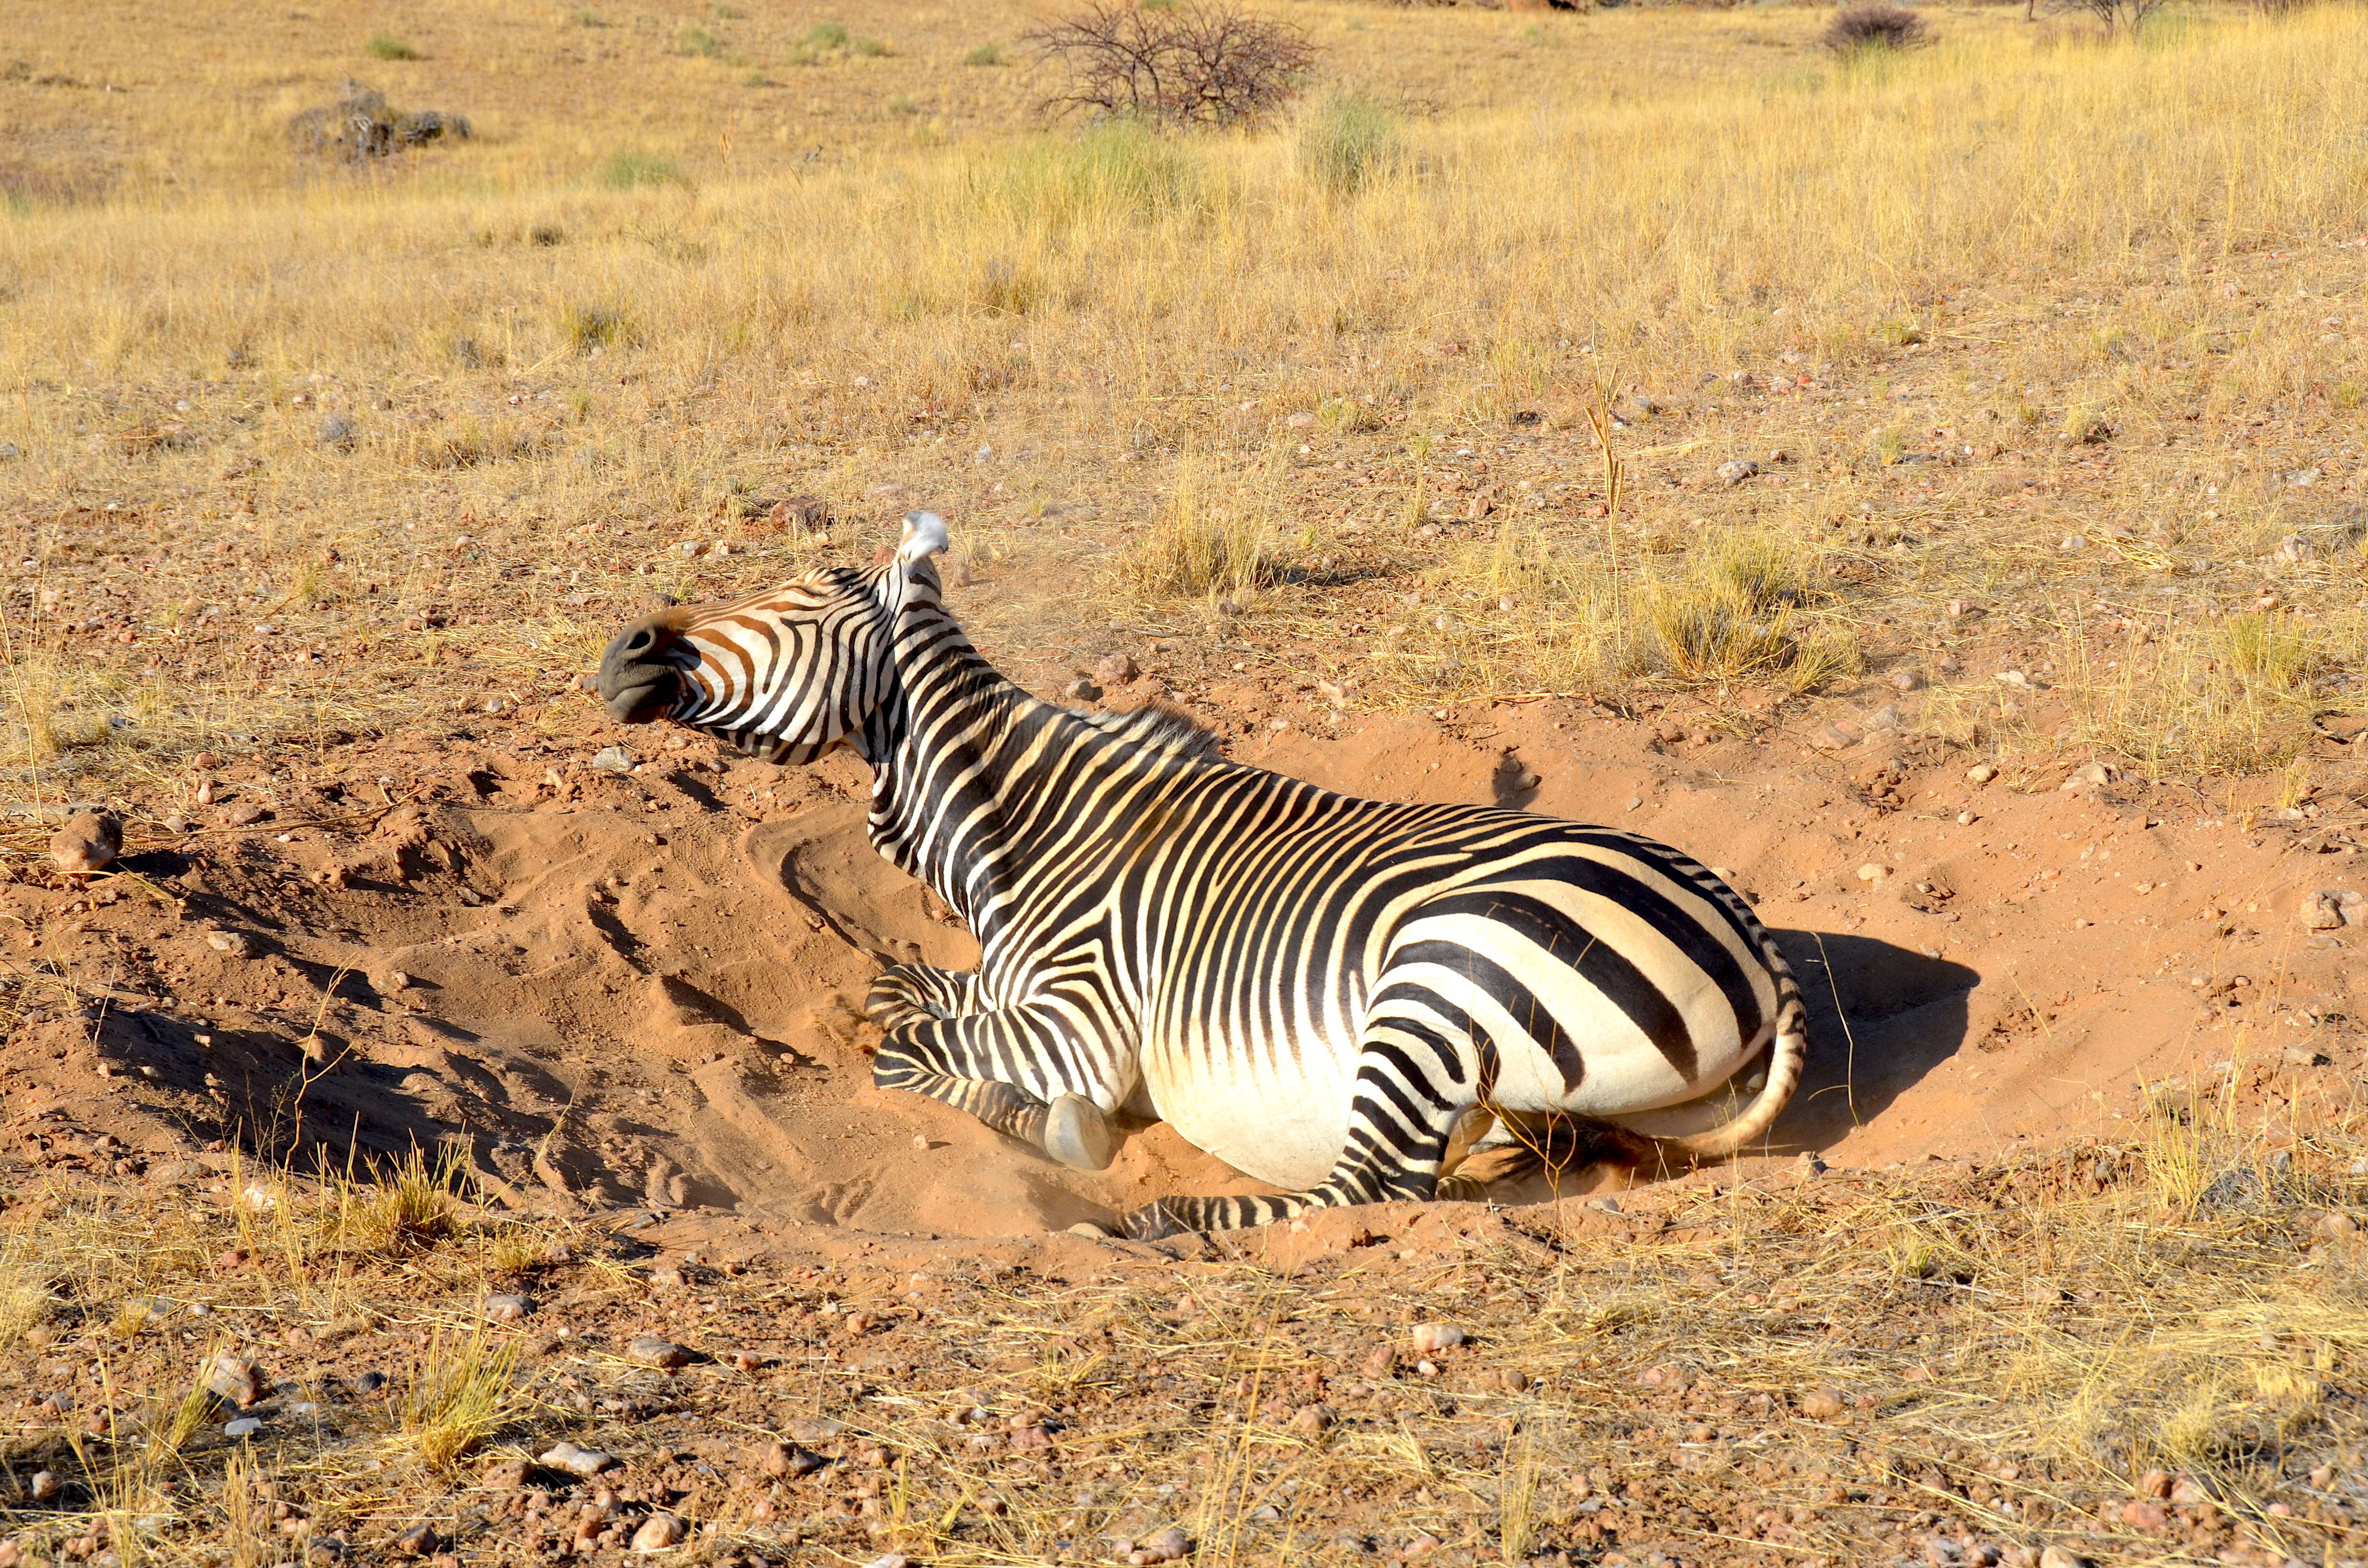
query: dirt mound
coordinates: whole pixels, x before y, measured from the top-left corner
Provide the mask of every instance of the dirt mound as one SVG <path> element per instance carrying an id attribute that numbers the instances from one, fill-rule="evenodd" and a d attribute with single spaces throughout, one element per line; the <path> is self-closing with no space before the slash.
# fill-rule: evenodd
<path id="1" fill-rule="evenodd" d="M 226 771 L 228 824 L 133 846 L 129 875 L 83 891 L 37 879 L 5 890 L 28 975 L 6 1061 L 16 1111 L 115 1142 L 59 1141 L 60 1160 L 126 1160 L 219 1139 L 310 1165 L 451 1142 L 509 1204 L 765 1229 L 809 1224 L 975 1237 L 1064 1227 L 1178 1192 L 1257 1189 L 1161 1126 L 1135 1130 L 1109 1172 L 1066 1171 L 939 1105 L 872 1089 L 859 999 L 879 966 L 912 957 L 963 968 L 976 948 L 940 902 L 879 859 L 863 835 L 863 775 L 851 762 L 796 772 L 679 749 L 621 774 L 586 762 L 593 750 L 523 736 L 411 791 Z M 1495 710 L 1458 726 L 1377 719 L 1335 739 L 1252 728 L 1235 755 L 1345 790 L 1396 799 L 1500 800 L 1639 829 L 1692 849 L 1753 897 L 1805 978 L 1816 1054 L 1767 1155 L 1855 1165 L 1996 1153 L 2017 1140 L 2127 1132 L 2144 1084 L 2237 1081 L 2248 1104 L 2302 1116 L 2351 1099 L 2361 1039 L 2345 933 L 2305 931 L 2294 912 L 2358 858 L 2341 823 L 2233 824 L 2210 803 L 2112 783 L 2066 792 L 2050 778 L 1979 786 L 1909 753 L 1792 772 L 1748 742 L 1672 739 L 1648 726 L 1558 701 Z M 392 778 L 384 755 L 356 759 L 360 774 Z"/>

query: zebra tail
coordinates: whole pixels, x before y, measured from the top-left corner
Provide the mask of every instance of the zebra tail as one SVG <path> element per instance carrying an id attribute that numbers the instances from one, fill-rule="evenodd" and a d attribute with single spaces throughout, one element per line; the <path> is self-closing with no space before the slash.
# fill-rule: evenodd
<path id="1" fill-rule="evenodd" d="M 1762 1137 L 1784 1109 L 1802 1077 L 1808 1051 L 1805 1007 L 1796 978 L 1772 941 L 1763 935 L 1761 946 L 1779 991 L 1775 1032 L 1765 1081 L 1758 1096 L 1734 1119 L 1715 1130 L 1690 1136 L 1653 1138 L 1649 1142 L 1667 1164 L 1698 1164 L 1735 1154 Z"/>

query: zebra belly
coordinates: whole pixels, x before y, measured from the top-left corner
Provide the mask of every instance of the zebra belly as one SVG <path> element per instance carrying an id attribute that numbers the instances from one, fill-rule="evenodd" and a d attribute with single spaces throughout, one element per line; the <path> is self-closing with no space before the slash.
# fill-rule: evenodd
<path id="1" fill-rule="evenodd" d="M 1143 1058 L 1144 1078 L 1158 1115 L 1188 1142 L 1245 1174 L 1292 1191 L 1315 1186 L 1331 1172 L 1346 1143 L 1354 1072 L 1355 1048 L 1324 1044 L 1314 1050 L 1256 1051 L 1254 1062 L 1243 1062 L 1232 1050 L 1186 1040 L 1161 1040 L 1146 1047 Z"/>

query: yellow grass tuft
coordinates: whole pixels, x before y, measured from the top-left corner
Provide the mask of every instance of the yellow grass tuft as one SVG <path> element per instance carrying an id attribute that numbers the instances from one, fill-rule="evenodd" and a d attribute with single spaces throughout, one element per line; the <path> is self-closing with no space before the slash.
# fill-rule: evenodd
<path id="1" fill-rule="evenodd" d="M 515 1411 L 517 1348 L 513 1346 L 489 1346 L 481 1335 L 452 1343 L 438 1335 L 430 1340 L 397 1410 L 397 1440 L 402 1449 L 430 1471 L 447 1471 L 500 1428 Z"/>

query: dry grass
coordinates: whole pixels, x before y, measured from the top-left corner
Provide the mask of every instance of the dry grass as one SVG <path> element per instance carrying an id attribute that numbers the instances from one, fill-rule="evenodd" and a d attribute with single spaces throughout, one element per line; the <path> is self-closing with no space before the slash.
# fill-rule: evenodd
<path id="1" fill-rule="evenodd" d="M 1887 655 L 1966 644 L 1952 597 L 2059 620 L 2055 603 L 2111 601 L 2158 628 L 2135 661 L 2088 619 L 2060 628 L 2101 669 L 2033 709 L 1957 712 L 1952 733 L 2078 738 L 2165 767 L 2243 770 L 2294 755 L 2301 709 L 2358 706 L 2362 574 L 2343 418 L 2367 381 L 2342 293 L 2347 242 L 2368 223 L 2344 161 L 2362 87 L 2321 63 L 2357 48 L 2358 13 L 2328 7 L 2278 22 L 2209 12 L 2131 47 L 1968 13 L 1938 46 L 1867 67 L 1822 61 L 1807 14 L 1603 14 L 1577 21 L 1314 7 L 1324 81 L 1295 124 L 1264 134 L 1167 141 L 1131 127 L 1046 135 L 1026 115 L 1042 74 L 959 65 L 1020 14 L 882 18 L 883 54 L 802 21 L 700 17 L 712 50 L 640 26 L 564 24 L 553 45 L 589 74 L 652 72 L 670 84 L 645 123 L 521 66 L 487 14 L 430 8 L 405 21 L 404 94 L 474 113 L 482 135 L 403 158 L 381 178 L 288 184 L 285 73 L 345 71 L 357 40 L 275 21 L 237 62 L 176 22 L 145 41 L 145 57 L 247 85 L 132 95 L 108 132 L 105 200 L 31 201 L 0 231 L 3 437 L 33 591 L 10 610 L 14 762 L 72 778 L 159 771 L 195 749 L 300 744 L 489 699 L 578 715 L 574 648 L 529 665 L 494 621 L 609 619 L 644 587 L 711 592 L 803 562 L 814 548 L 742 530 L 743 501 L 793 490 L 825 494 L 863 536 L 883 480 L 1017 541 L 1022 560 L 1101 562 L 1122 591 L 1199 596 L 1247 576 L 1247 512 L 1203 523 L 1162 469 L 1188 450 L 1200 495 L 1255 495 L 1282 590 L 1253 607 L 1274 628 L 1372 616 L 1391 574 L 1451 573 L 1474 551 L 1564 560 L 1543 607 L 1454 646 L 1331 639 L 1338 659 L 1378 662 L 1365 690 L 1415 702 L 1540 688 L 1848 676 L 1855 642 Z M 1694 543 L 1771 528 L 1829 559 L 1819 653 L 1725 601 Z M 101 73 L 115 25 L 102 9 L 43 32 L 66 74 Z M 1628 468 L 1617 512 L 1578 413 L 1600 388 Z M 2168 725 L 2147 697 L 2200 674 L 2209 719 Z M 72 127 L 82 97 L 14 83 L 30 125 Z M 2283 640 L 2219 648 L 2225 611 L 2271 614 Z M 1082 532 L 1050 520 L 1080 500 L 1109 507 L 1111 526 Z M 1705 476 L 1736 455 L 1768 471 L 1730 491 Z M 1289 567 L 1328 556 L 1367 589 Z M 2269 561 L 2289 534 L 2313 543 L 2301 565 Z M 1575 640 L 1610 605 L 1621 630 Z M 731 546 L 688 559 L 677 538 Z"/>

